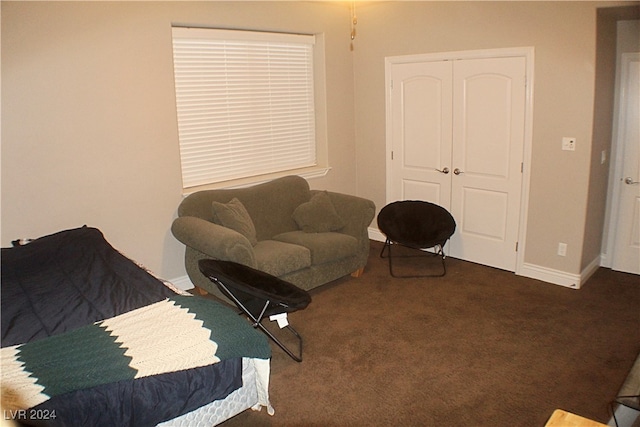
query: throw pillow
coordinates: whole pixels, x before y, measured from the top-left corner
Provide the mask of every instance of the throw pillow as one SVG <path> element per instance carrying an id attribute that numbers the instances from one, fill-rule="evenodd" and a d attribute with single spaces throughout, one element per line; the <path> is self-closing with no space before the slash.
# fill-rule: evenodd
<path id="1" fill-rule="evenodd" d="M 316 194 L 307 202 L 303 203 L 296 208 L 292 216 L 299 228 L 308 233 L 314 233 L 334 231 L 341 229 L 345 225 L 335 209 L 327 192 L 323 191 Z"/>
<path id="2" fill-rule="evenodd" d="M 220 225 L 234 230 L 245 236 L 250 242 L 253 247 L 257 244 L 256 232 L 254 224 L 251 218 L 243 204 L 236 198 L 233 199 L 227 203 L 223 203 L 214 201 L 212 205 L 214 221 Z"/>

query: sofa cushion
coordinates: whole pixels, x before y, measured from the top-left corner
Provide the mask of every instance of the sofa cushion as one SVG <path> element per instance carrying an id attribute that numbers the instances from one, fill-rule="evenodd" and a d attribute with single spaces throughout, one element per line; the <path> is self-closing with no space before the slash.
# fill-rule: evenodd
<path id="1" fill-rule="evenodd" d="M 245 236 L 248 239 L 252 246 L 255 246 L 257 242 L 255 226 L 250 216 L 242 203 L 236 198 L 234 198 L 227 203 L 222 203 L 214 201 L 212 203 L 212 208 L 214 221 L 220 225 L 234 230 Z"/>
<path id="2" fill-rule="evenodd" d="M 310 199 L 309 185 L 306 180 L 298 176 L 288 176 L 251 187 L 228 190 L 227 194 L 231 194 L 242 202 L 253 221 L 255 226 L 257 239 L 259 241 L 271 239 L 274 235 L 289 231 L 297 230 L 298 228 L 295 222 L 292 218 L 292 214 L 296 207 Z"/>
<path id="3" fill-rule="evenodd" d="M 345 223 L 338 214 L 327 192 L 321 191 L 316 194 L 307 202 L 301 204 L 295 209 L 292 216 L 300 229 L 305 232 L 310 233 L 318 233 L 336 231 L 344 227 Z"/>
<path id="4" fill-rule="evenodd" d="M 310 251 L 312 264 L 317 265 L 352 256 L 358 252 L 358 242 L 355 237 L 344 234 L 334 232 L 318 233 L 307 233 L 299 230 L 285 233 L 274 236 L 274 240 L 304 247 Z"/>
<path id="5" fill-rule="evenodd" d="M 278 277 L 291 272 L 306 268 L 311 266 L 311 255 L 310 250 L 302 246 L 280 241 L 270 240 L 261 240 L 254 247 L 254 253 L 257 269 Z"/>

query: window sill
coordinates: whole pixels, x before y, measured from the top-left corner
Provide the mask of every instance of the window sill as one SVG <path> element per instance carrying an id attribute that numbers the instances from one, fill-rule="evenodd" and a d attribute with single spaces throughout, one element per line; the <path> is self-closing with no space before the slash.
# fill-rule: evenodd
<path id="1" fill-rule="evenodd" d="M 308 180 L 326 176 L 331 169 L 329 166 L 314 166 L 312 167 L 304 168 L 257 176 L 204 185 L 183 189 L 183 197 L 196 192 L 205 190 L 224 189 L 230 189 L 247 187 L 267 182 L 274 179 L 290 175 L 298 175 Z"/>

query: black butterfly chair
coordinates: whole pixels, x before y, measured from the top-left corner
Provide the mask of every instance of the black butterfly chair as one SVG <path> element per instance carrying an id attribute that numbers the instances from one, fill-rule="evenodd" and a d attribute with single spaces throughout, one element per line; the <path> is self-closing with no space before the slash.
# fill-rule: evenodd
<path id="1" fill-rule="evenodd" d="M 386 235 L 386 240 L 379 257 L 384 257 L 384 253 L 388 248 L 389 268 L 391 276 L 403 278 L 416 277 L 440 277 L 446 274 L 444 246 L 456 230 L 456 222 L 449 212 L 444 208 L 438 205 L 423 201 L 410 200 L 393 202 L 387 205 L 378 214 L 377 221 L 379 230 Z M 442 261 L 442 274 L 411 275 L 397 276 L 393 271 L 391 250 L 392 244 L 399 244 L 407 247 L 421 250 L 434 248 L 435 254 L 440 256 Z"/>
<path id="2" fill-rule="evenodd" d="M 285 326 L 298 340 L 299 344 L 298 355 L 294 354 L 261 323 L 263 319 L 273 315 L 289 313 L 306 308 L 311 301 L 309 293 L 290 283 L 266 273 L 235 262 L 206 259 L 199 261 L 199 268 L 202 273 L 218 286 L 221 292 L 233 301 L 238 308 L 253 321 L 253 326 L 259 328 L 292 358 L 298 362 L 302 362 L 302 338 L 296 330 L 289 324 Z"/>

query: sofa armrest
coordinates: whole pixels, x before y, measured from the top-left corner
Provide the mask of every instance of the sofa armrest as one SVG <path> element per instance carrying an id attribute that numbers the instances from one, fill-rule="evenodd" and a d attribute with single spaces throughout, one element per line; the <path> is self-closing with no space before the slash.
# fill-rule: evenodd
<path id="1" fill-rule="evenodd" d="M 175 219 L 172 224 L 171 230 L 174 236 L 181 242 L 187 246 L 213 259 L 234 261 L 245 265 L 252 266 L 256 265 L 253 248 L 248 239 L 244 236 L 236 231 L 208 221 L 200 218 L 189 216 L 183 216 Z"/>
<path id="2" fill-rule="evenodd" d="M 370 200 L 355 196 L 341 193 L 327 191 L 328 194 L 338 214 L 345 223 L 345 227 L 340 231 L 345 234 L 351 235 L 360 240 L 363 238 L 363 231 L 368 238 L 367 230 L 375 215 L 375 204 Z M 318 190 L 312 190 L 312 194 L 316 194 Z"/>

